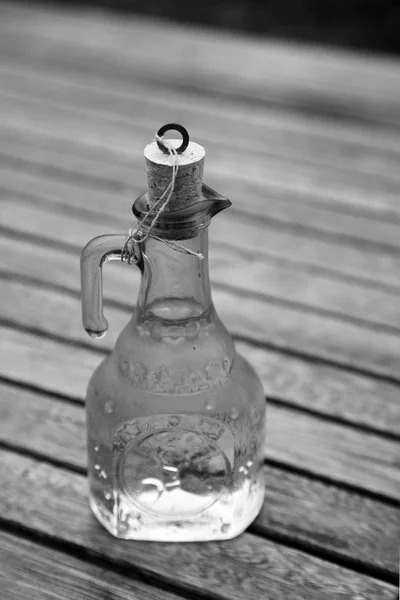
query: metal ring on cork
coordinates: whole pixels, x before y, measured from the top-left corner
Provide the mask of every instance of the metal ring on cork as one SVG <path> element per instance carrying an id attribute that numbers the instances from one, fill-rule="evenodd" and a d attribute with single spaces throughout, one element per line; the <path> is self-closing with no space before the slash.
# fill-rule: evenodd
<path id="1" fill-rule="evenodd" d="M 167 131 L 174 130 L 178 132 L 182 135 L 182 144 L 175 150 L 178 155 L 184 152 L 188 146 L 189 142 L 189 136 L 188 132 L 182 125 L 174 123 L 170 123 L 165 125 L 159 129 L 156 135 L 156 141 L 159 148 L 163 153 L 168 154 L 170 153 L 169 149 L 162 143 L 162 139 L 164 135 Z"/>

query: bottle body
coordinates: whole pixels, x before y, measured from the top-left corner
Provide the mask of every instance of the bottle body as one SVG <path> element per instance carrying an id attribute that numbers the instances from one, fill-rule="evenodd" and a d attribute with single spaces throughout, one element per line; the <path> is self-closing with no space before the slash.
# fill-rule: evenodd
<path id="1" fill-rule="evenodd" d="M 113 352 L 98 367 L 89 384 L 86 402 L 88 442 L 88 465 L 91 507 L 98 519 L 114 536 L 126 539 L 169 541 L 193 541 L 231 538 L 242 532 L 258 514 L 264 497 L 263 454 L 265 431 L 265 400 L 261 384 L 251 366 L 235 351 L 232 339 L 220 321 L 211 303 L 206 311 L 196 315 L 196 306 L 186 301 L 179 307 L 179 299 L 162 304 L 162 309 L 135 315 L 120 336 Z"/>

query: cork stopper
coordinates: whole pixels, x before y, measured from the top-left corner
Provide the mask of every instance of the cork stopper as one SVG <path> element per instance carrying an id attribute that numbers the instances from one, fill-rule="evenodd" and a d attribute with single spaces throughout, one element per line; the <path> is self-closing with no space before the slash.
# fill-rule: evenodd
<path id="1" fill-rule="evenodd" d="M 191 205 L 198 201 L 201 196 L 204 166 L 205 150 L 201 145 L 190 141 L 185 150 L 176 157 L 179 167 L 176 177 L 173 194 L 164 211 L 175 211 Z M 155 141 L 144 148 L 148 191 L 148 201 L 150 208 L 155 204 L 171 182 L 172 176 L 172 157 L 161 150 Z M 178 150 L 181 145 L 181 140 L 175 139 L 165 140 Z"/>

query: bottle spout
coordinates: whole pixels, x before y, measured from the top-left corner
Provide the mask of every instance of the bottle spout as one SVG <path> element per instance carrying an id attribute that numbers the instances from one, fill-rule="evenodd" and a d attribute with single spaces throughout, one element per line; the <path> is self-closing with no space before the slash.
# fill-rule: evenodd
<path id="1" fill-rule="evenodd" d="M 202 187 L 202 196 L 203 200 L 201 202 L 203 205 L 203 211 L 204 209 L 211 218 L 223 210 L 230 207 L 233 203 L 227 198 L 218 193 L 207 185 L 203 184 Z"/>
<path id="2" fill-rule="evenodd" d="M 202 183 L 201 192 L 197 201 L 178 210 L 170 211 L 164 211 L 159 214 L 157 220 L 157 226 L 153 231 L 158 233 L 163 236 L 168 232 L 188 229 L 199 226 L 223 210 L 231 206 L 231 201 L 206 185 Z M 133 213 L 139 222 L 143 222 L 149 226 L 151 222 L 151 215 L 149 211 L 148 194 L 144 193 L 135 201 L 132 207 Z"/>

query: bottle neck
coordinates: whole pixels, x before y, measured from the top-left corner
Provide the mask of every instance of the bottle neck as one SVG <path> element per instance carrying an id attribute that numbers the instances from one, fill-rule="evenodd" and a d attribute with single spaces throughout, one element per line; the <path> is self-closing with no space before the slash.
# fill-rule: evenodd
<path id="1" fill-rule="evenodd" d="M 203 259 L 187 253 L 178 251 L 159 240 L 149 237 L 143 249 L 143 275 L 138 298 L 137 311 L 137 317 L 141 320 L 156 318 L 169 321 L 180 321 L 196 317 L 209 311 L 212 304 L 208 265 L 208 231 L 205 227 L 194 237 L 177 243 L 183 246 L 192 252 L 201 253 Z"/>

